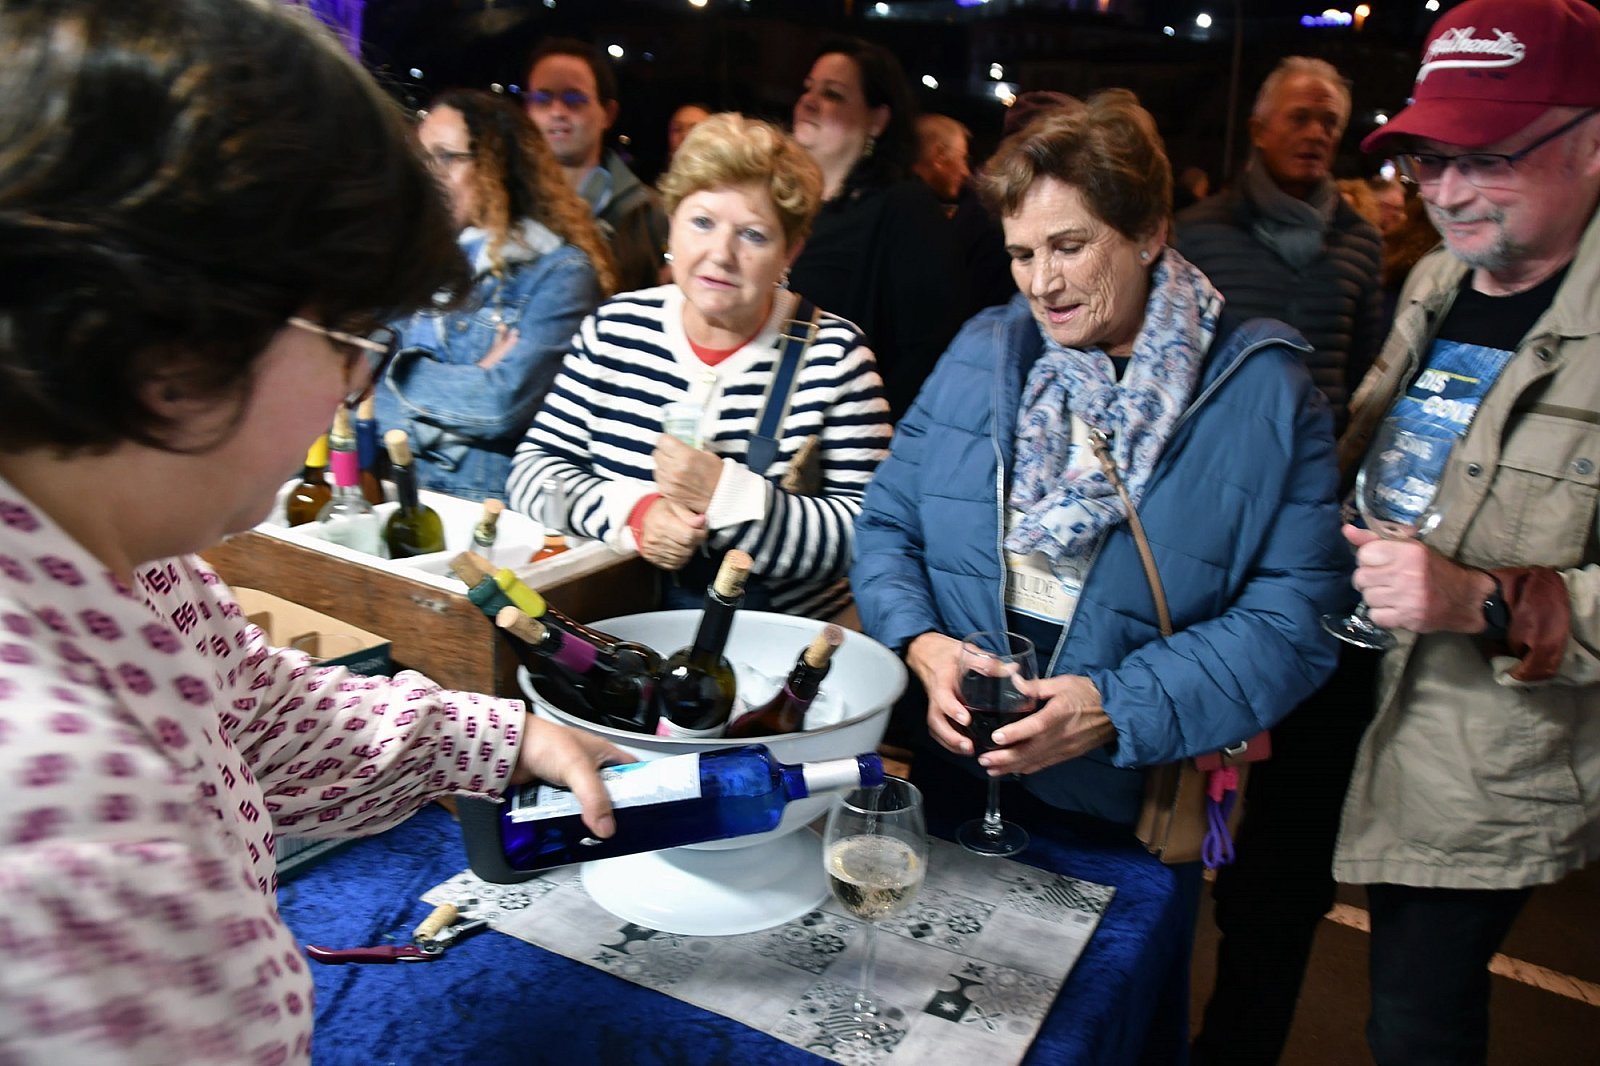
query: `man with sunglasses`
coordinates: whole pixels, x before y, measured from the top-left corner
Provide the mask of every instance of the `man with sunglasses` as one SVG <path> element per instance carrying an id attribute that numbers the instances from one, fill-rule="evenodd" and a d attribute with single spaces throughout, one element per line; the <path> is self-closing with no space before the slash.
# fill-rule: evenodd
<path id="1" fill-rule="evenodd" d="M 618 292 L 655 286 L 665 280 L 662 271 L 668 224 L 656 194 L 631 171 L 616 151 L 605 148 L 604 137 L 618 116 L 617 81 L 611 66 L 592 45 L 571 38 L 548 38 L 533 51 L 523 97 L 527 112 L 553 151 L 573 188 L 587 201 L 607 240 L 618 272 Z"/>
<path id="2" fill-rule="evenodd" d="M 1404 491 L 1436 486 L 1430 511 L 1437 522 L 1421 540 L 1384 540 L 1371 531 L 1346 526 L 1346 537 L 1358 550 L 1355 578 L 1375 621 L 1398 637 L 1382 663 L 1375 719 L 1364 737 L 1347 798 L 1334 868 L 1338 880 L 1367 885 L 1372 924 L 1370 1046 L 1378 1064 L 1483 1063 L 1487 1039 L 1488 963 L 1535 886 L 1552 882 L 1600 857 L 1600 551 L 1596 524 L 1600 485 L 1600 43 L 1600 11 L 1581 0 L 1469 0 L 1441 18 L 1428 36 L 1411 105 L 1362 144 L 1392 152 L 1419 190 L 1444 245 L 1419 263 L 1405 285 L 1392 335 L 1356 395 L 1340 458 L 1353 469 L 1382 421 L 1449 444 L 1443 463 L 1407 462 Z"/>

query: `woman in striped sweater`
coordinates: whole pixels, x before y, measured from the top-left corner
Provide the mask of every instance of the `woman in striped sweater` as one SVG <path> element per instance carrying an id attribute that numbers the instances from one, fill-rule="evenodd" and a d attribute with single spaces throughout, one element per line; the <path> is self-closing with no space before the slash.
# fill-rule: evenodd
<path id="1" fill-rule="evenodd" d="M 821 617 L 849 602 L 845 576 L 852 556 L 853 524 L 867 482 L 886 453 L 891 428 L 876 363 L 859 330 L 850 322 L 817 310 L 814 332 L 796 322 L 814 313 L 784 282 L 820 205 L 821 175 L 806 153 L 772 125 L 725 113 L 700 124 L 685 140 L 662 187 L 671 222 L 669 246 L 673 284 L 617 296 L 584 320 L 543 407 L 514 458 L 508 489 L 513 507 L 625 551 L 637 551 L 665 572 L 663 606 L 696 607 L 722 553 L 738 547 L 755 557 L 746 606 Z M 770 463 L 751 447 L 775 380 L 791 334 L 813 338 L 800 353 L 793 387 L 776 427 Z M 664 432 L 663 407 L 678 401 L 700 411 L 698 427 L 678 431 L 690 444 Z"/>

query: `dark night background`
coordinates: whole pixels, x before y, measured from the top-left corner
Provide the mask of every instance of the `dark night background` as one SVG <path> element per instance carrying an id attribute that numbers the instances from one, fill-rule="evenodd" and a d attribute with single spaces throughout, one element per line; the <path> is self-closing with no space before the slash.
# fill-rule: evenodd
<path id="1" fill-rule="evenodd" d="M 432 93 L 453 85 L 520 87 L 529 52 L 543 35 L 567 34 L 624 50 L 615 64 L 621 87 L 621 115 L 611 134 L 648 180 L 661 166 L 667 117 L 679 103 L 694 101 L 785 122 L 817 45 L 832 33 L 850 32 L 890 46 L 903 62 L 924 109 L 953 115 L 972 128 L 974 161 L 981 161 L 997 140 L 1005 107 L 996 97 L 990 64 L 1001 64 L 1004 81 L 1016 90 L 1055 89 L 1081 95 L 1112 85 L 1133 89 L 1160 122 L 1175 167 L 1197 163 L 1219 179 L 1249 152 L 1245 119 L 1261 79 L 1284 55 L 1305 54 L 1327 59 L 1353 81 L 1354 111 L 1336 171 L 1339 177 L 1369 173 L 1378 161 L 1362 158 L 1355 144 L 1376 124 L 1376 113 L 1404 106 L 1426 29 L 1437 16 L 1423 0 L 1370 0 L 1371 12 L 1358 27 L 1303 28 L 1299 16 L 1320 12 L 1327 3 L 1267 0 L 915 0 L 879 5 L 864 0 L 706 0 L 698 7 L 685 0 L 367 0 L 363 31 L 363 56 L 407 103 L 422 107 Z M 1239 74 L 1230 152 L 1229 102 L 1238 27 Z M 1213 18 L 1209 30 L 1195 25 L 1201 11 Z M 937 89 L 919 84 L 925 74 L 937 79 Z"/>

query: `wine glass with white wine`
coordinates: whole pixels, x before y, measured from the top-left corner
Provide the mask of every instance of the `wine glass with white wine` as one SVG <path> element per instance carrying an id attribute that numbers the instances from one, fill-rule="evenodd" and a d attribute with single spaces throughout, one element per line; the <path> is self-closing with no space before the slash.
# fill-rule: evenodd
<path id="1" fill-rule="evenodd" d="M 852 1041 L 876 1042 L 892 1029 L 883 1016 L 883 1006 L 874 991 L 878 920 L 907 910 L 919 890 L 925 876 L 928 848 L 921 793 L 912 783 L 889 775 L 880 786 L 851 790 L 830 811 L 824 837 L 824 861 L 833 895 L 848 912 L 866 922 L 859 985 L 851 1006 L 855 1029 L 844 1036 Z"/>
<path id="2" fill-rule="evenodd" d="M 1430 434 L 1390 416 L 1379 426 L 1370 443 L 1356 479 L 1355 501 L 1366 527 L 1387 540 L 1422 538 L 1436 527 L 1442 514 L 1433 503 L 1439 477 L 1455 438 L 1443 432 Z M 1395 646 L 1394 634 L 1372 622 L 1364 599 L 1350 615 L 1324 614 L 1321 624 L 1328 633 L 1354 646 L 1381 651 Z"/>

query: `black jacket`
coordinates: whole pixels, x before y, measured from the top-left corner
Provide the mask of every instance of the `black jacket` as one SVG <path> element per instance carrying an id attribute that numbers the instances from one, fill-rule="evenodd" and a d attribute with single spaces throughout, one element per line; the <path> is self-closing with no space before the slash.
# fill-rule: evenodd
<path id="1" fill-rule="evenodd" d="M 905 179 L 886 186 L 857 187 L 823 206 L 802 251 L 791 271 L 791 287 L 820 307 L 859 326 L 876 357 L 893 420 L 903 415 L 960 325 L 965 308 L 960 268 L 950 226 L 931 191 L 918 179 Z"/>
<path id="2" fill-rule="evenodd" d="M 1324 254 L 1302 270 L 1296 270 L 1253 237 L 1252 226 L 1257 211 L 1240 184 L 1178 213 L 1174 243 L 1179 252 L 1207 275 L 1224 296 L 1228 310 L 1243 319 L 1262 317 L 1279 319 L 1298 329 L 1315 350 L 1306 360 L 1314 380 L 1334 409 L 1337 434 L 1346 423 L 1350 395 L 1374 360 L 1389 325 L 1383 321 L 1380 283 L 1382 244 L 1378 231 L 1341 200 L 1325 236 Z"/>

